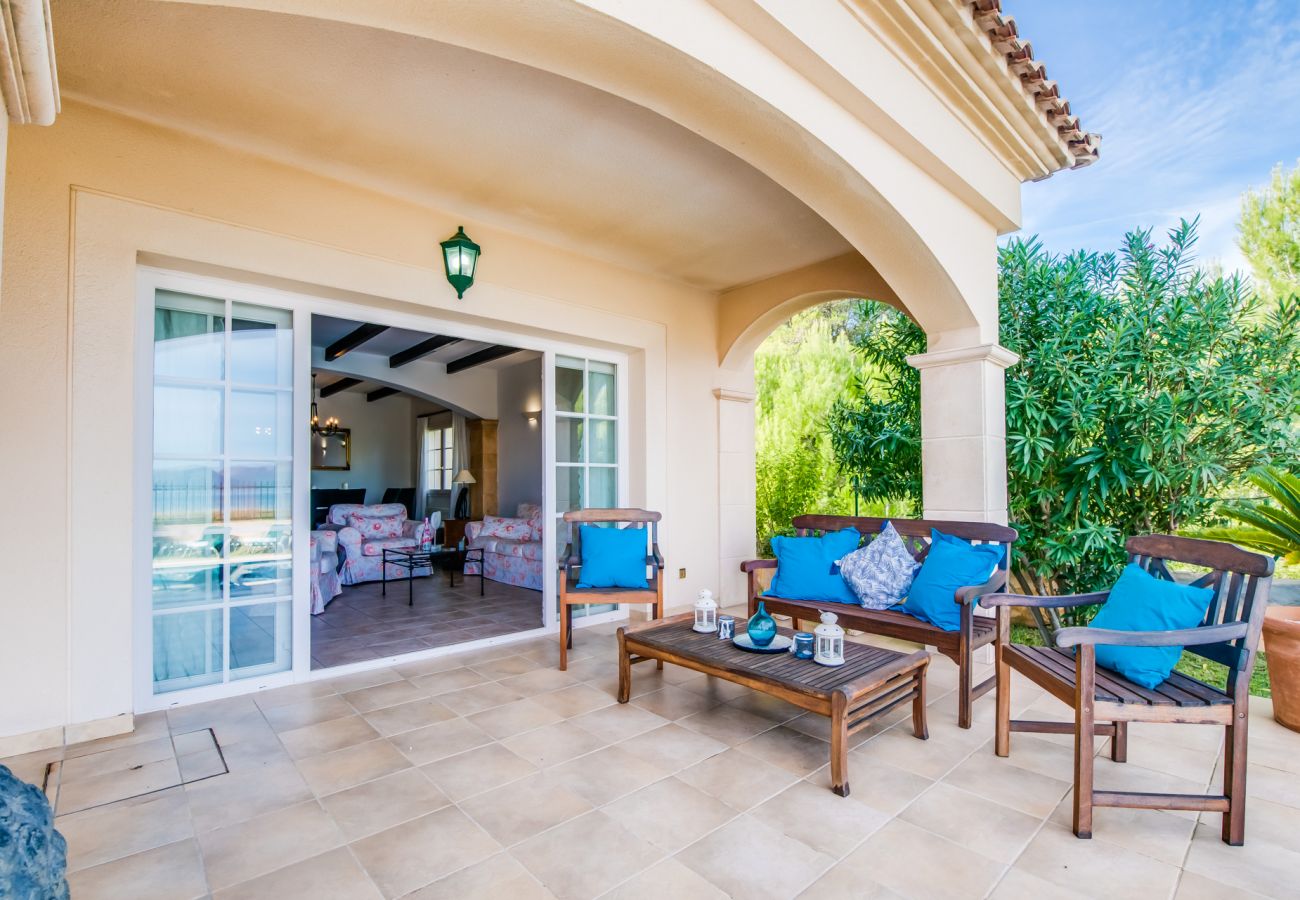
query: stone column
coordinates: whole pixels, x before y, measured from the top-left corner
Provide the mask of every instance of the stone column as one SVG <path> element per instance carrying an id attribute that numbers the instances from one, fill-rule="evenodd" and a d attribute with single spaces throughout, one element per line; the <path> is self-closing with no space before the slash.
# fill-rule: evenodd
<path id="1" fill-rule="evenodd" d="M 923 512 L 924 518 L 1008 523 L 1005 409 L 1005 369 L 1016 363 L 1020 357 L 996 343 L 965 348 L 940 350 L 908 357 L 908 363 L 920 371 L 923 486 Z M 992 648 L 985 647 L 976 652 L 976 662 L 992 663 Z M 987 614 L 977 606 L 976 614 Z"/>
<path id="2" fill-rule="evenodd" d="M 740 604 L 746 601 L 746 579 L 739 569 L 741 561 L 754 558 L 756 550 L 756 496 L 754 435 L 755 419 L 754 392 L 716 387 L 714 394 L 718 400 L 718 486 L 720 579 L 720 605 Z"/>

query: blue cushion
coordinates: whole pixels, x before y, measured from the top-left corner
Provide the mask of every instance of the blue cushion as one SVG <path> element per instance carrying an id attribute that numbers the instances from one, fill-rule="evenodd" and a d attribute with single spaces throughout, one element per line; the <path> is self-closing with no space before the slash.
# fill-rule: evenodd
<path id="1" fill-rule="evenodd" d="M 1165 631 L 1200 626 L 1213 595 L 1213 589 L 1181 584 L 1152 576 L 1135 563 L 1129 563 L 1111 590 L 1108 599 L 1090 623 L 1090 627 L 1127 631 Z M 1138 647 L 1098 645 L 1096 649 L 1096 663 L 1119 673 L 1137 684 L 1152 690 L 1168 677 L 1181 656 L 1183 647 Z"/>
<path id="2" fill-rule="evenodd" d="M 789 599 L 857 604 L 857 599 L 839 572 L 838 561 L 856 549 L 862 535 L 855 529 L 850 527 L 818 537 L 794 537 L 774 536 L 771 541 L 778 563 L 777 573 L 766 594 Z"/>
<path id="3" fill-rule="evenodd" d="M 583 524 L 580 529 L 581 563 L 578 588 L 647 588 L 646 565 L 648 543 L 646 531 L 642 528 L 609 528 Z"/>
<path id="4" fill-rule="evenodd" d="M 961 587 L 982 584 L 988 580 L 1004 556 L 1003 546 L 996 544 L 975 545 L 932 528 L 930 548 L 902 606 L 902 611 L 947 631 L 957 631 L 960 626 L 960 608 L 955 599 L 956 591 Z"/>

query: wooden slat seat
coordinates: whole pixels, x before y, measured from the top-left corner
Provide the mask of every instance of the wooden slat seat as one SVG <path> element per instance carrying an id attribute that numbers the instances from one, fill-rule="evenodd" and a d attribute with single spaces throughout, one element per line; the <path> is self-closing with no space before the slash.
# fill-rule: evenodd
<path id="1" fill-rule="evenodd" d="M 822 612 L 834 612 L 844 628 L 936 647 L 937 651 L 953 660 L 958 666 L 958 726 L 971 728 L 973 701 L 994 688 L 995 680 L 992 676 L 977 684 L 973 679 L 973 650 L 996 643 L 998 629 L 995 619 L 974 614 L 974 603 L 984 594 L 1005 589 L 1010 558 L 1010 549 L 1018 534 L 1012 529 L 995 523 L 889 519 L 915 559 L 922 562 L 928 552 L 933 528 L 966 541 L 1002 545 L 1003 561 L 984 585 L 965 586 L 956 590 L 953 599 L 959 610 L 959 628 L 949 632 L 900 611 L 865 609 L 853 604 L 788 599 L 762 592 L 757 573 L 765 569 L 777 569 L 777 560 L 749 560 L 740 565 L 748 577 L 749 615 L 753 615 L 760 600 L 770 613 L 792 617 L 796 621 L 817 622 Z M 886 520 L 880 518 L 814 515 L 795 516 L 792 524 L 800 537 L 854 528 L 869 542 L 879 534 Z"/>
<path id="2" fill-rule="evenodd" d="M 994 749 L 998 757 L 1010 755 L 1012 733 L 1073 734 L 1074 742 L 1073 832 L 1080 838 L 1091 838 L 1094 806 L 1222 812 L 1221 840 L 1239 846 L 1244 840 L 1250 678 L 1253 671 L 1275 563 L 1268 557 L 1216 541 L 1158 534 L 1129 537 L 1125 546 L 1129 561 L 1156 579 L 1175 581 L 1170 564 L 1178 563 L 1208 571 L 1191 581 L 1193 586 L 1209 589 L 1207 609 L 1196 627 L 1144 631 L 1083 627 L 1059 627 L 1064 611 L 1080 609 L 1110 603 L 1110 591 L 1060 596 L 989 593 L 980 598 L 984 607 L 996 609 L 998 628 L 996 651 L 997 710 Z M 1129 722 L 1214 725 L 1225 728 L 1222 794 L 1178 794 L 1098 789 L 1094 781 L 1094 736 L 1108 736 L 1112 761 L 1126 762 Z M 1096 663 L 1096 646 L 1128 648 L 1175 648 L 1227 667 L 1226 690 L 1175 671 L 1150 689 Z M 1019 673 L 1074 710 L 1073 721 L 1012 720 L 1011 715 L 1011 671 Z M 1012 608 L 1031 609 L 1051 646 L 1034 646 L 1010 643 Z M 1048 635 L 1041 613 L 1047 612 L 1056 630 Z"/>
<path id="3" fill-rule="evenodd" d="M 1106 703 L 1189 708 L 1213 706 L 1231 706 L 1233 701 L 1225 692 L 1176 671 L 1152 691 L 1107 668 L 1097 666 L 1095 679 L 1095 701 Z M 1011 644 L 1004 648 L 1009 663 L 1011 656 L 1015 658 L 1014 668 L 1049 691 L 1063 695 L 1071 702 L 1076 688 L 1075 671 L 1075 653 L 1059 648 Z"/>

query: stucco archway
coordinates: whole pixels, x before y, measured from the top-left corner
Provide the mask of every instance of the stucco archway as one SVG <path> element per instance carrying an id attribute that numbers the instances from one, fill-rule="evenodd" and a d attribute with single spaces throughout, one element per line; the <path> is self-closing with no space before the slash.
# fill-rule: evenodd
<path id="1" fill-rule="evenodd" d="M 772 54 L 755 52 L 748 32 L 705 3 L 671 9 L 588 0 L 540 0 L 522 5 L 504 0 L 478 0 L 472 3 L 409 4 L 386 0 L 335 0 L 327 5 L 309 0 L 215 0 L 205 5 L 230 6 L 340 21 L 412 35 L 497 56 L 573 79 L 650 109 L 734 153 L 792 193 L 835 228 L 878 269 L 897 300 L 931 333 L 987 331 L 993 284 L 984 251 L 992 251 L 996 227 L 950 193 L 845 108 L 829 103 Z"/>

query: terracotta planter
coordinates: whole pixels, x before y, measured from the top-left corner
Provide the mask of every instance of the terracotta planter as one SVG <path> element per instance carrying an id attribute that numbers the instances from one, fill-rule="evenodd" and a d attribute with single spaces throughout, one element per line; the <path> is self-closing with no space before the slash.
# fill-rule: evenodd
<path id="1" fill-rule="evenodd" d="M 1291 730 L 1300 731 L 1300 607 L 1272 606 L 1267 609 L 1263 627 L 1263 644 L 1271 686 L 1274 719 Z"/>

